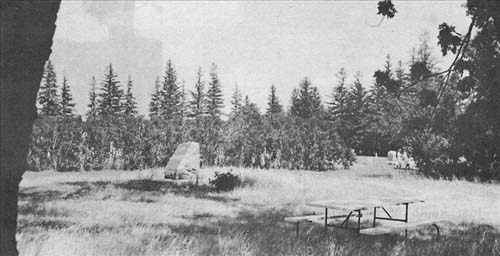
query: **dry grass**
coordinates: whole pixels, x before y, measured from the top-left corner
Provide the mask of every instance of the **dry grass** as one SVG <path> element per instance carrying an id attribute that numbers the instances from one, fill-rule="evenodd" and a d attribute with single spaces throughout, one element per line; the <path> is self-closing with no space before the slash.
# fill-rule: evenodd
<path id="1" fill-rule="evenodd" d="M 407 255 L 500 255 L 500 185 L 474 183 L 458 180 L 453 181 L 433 180 L 417 177 L 406 171 L 397 171 L 388 166 L 383 158 L 361 158 L 352 169 L 332 172 L 314 172 L 279 170 L 258 170 L 233 168 L 233 172 L 241 175 L 248 185 L 227 193 L 214 193 L 206 184 L 215 171 L 226 171 L 230 168 L 203 169 L 201 173 L 202 178 L 199 186 L 167 183 L 158 178 L 158 170 L 128 172 L 120 171 L 106 171 L 79 173 L 31 172 L 25 174 L 21 187 L 18 241 L 21 255 L 383 255 L 405 255 L 405 249 Z M 326 199 L 351 199 L 386 196 L 406 196 L 423 198 L 425 203 L 411 205 L 409 219 L 413 221 L 430 217 L 451 220 L 450 224 L 444 228 L 444 238 L 438 243 L 431 239 L 432 230 L 423 229 L 412 233 L 405 248 L 403 236 L 398 234 L 375 237 L 360 236 L 346 231 L 331 230 L 325 235 L 321 226 L 303 225 L 300 238 L 295 238 L 293 227 L 282 221 L 284 216 L 298 215 L 322 210 L 306 207 L 305 202 Z"/>

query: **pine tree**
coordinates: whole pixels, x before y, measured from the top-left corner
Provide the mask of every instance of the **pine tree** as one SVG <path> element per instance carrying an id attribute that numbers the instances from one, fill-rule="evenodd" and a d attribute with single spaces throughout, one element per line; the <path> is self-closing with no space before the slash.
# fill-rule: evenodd
<path id="1" fill-rule="evenodd" d="M 180 98 L 180 115 L 182 119 L 183 122 L 185 118 L 187 113 L 186 106 L 186 95 L 185 86 L 185 82 L 184 79 L 181 83 Z"/>
<path id="2" fill-rule="evenodd" d="M 195 119 L 199 120 L 200 117 L 206 113 L 206 96 L 204 90 L 204 83 L 202 80 L 202 71 L 200 66 L 197 73 L 197 81 L 195 85 L 195 90 L 190 92 L 192 100 L 189 103 L 189 117 L 197 118 Z"/>
<path id="3" fill-rule="evenodd" d="M 162 117 L 167 120 L 176 118 L 180 117 L 181 113 L 180 109 L 181 99 L 181 94 L 180 89 L 177 83 L 177 77 L 175 69 L 171 60 L 169 59 L 167 63 L 163 84 L 161 101 L 160 112 Z"/>
<path id="4" fill-rule="evenodd" d="M 98 105 L 98 113 L 104 116 L 111 115 L 117 115 L 123 113 L 123 106 L 122 104 L 124 93 L 118 80 L 116 80 L 117 76 L 113 69 L 112 64 L 110 64 L 107 68 L 104 80 L 103 79 L 101 91 L 103 91 L 99 94 Z"/>
<path id="5" fill-rule="evenodd" d="M 243 119 L 248 125 L 244 127 L 248 129 L 252 129 L 259 128 L 255 126 L 261 125 L 261 117 L 258 106 L 254 103 L 251 102 L 248 96 L 249 95 L 246 95 L 242 105 L 241 107 L 241 111 Z M 243 136 L 247 137 L 246 136 L 249 134 L 245 133 L 243 134 L 248 134 Z M 250 136 L 253 137 L 257 137 L 255 136 Z"/>
<path id="6" fill-rule="evenodd" d="M 55 116 L 60 114 L 60 101 L 59 96 L 57 90 L 57 80 L 55 71 L 52 63 L 49 59 L 45 66 L 44 70 L 43 77 L 38 97 L 38 101 L 41 106 L 40 113 L 46 116 Z"/>
<path id="7" fill-rule="evenodd" d="M 392 93 L 399 96 L 399 92 L 401 85 L 398 81 L 393 78 L 394 75 L 392 69 L 392 65 L 389 53 L 386 58 L 385 71 L 377 70 L 374 75 L 376 79 L 376 86 L 379 91 L 383 88 L 382 92 L 386 91 L 387 92 Z"/>
<path id="8" fill-rule="evenodd" d="M 313 86 L 311 88 L 310 100 L 311 104 L 311 112 L 312 116 L 319 116 L 324 111 L 323 106 L 321 102 L 321 99 L 319 91 L 317 87 Z"/>
<path id="9" fill-rule="evenodd" d="M 434 59 L 431 54 L 432 48 L 428 44 L 428 34 L 425 33 L 419 37 L 419 44 L 418 48 L 413 50 L 413 54 L 412 59 L 410 66 L 410 76 L 411 80 L 416 81 L 421 80 L 425 78 L 430 76 L 435 70 L 434 65 Z"/>
<path id="10" fill-rule="evenodd" d="M 133 83 L 129 74 L 127 85 L 127 90 L 124 97 L 124 103 L 123 110 L 125 115 L 133 115 L 137 114 L 137 103 L 134 96 L 133 95 L 132 91 Z"/>
<path id="11" fill-rule="evenodd" d="M 332 115 L 335 118 L 345 114 L 346 109 L 348 100 L 348 89 L 346 83 L 347 75 L 344 68 L 341 68 L 338 72 L 336 76 L 338 80 L 337 79 L 337 84 L 333 89 L 331 96 L 332 101 L 328 103 L 329 107 L 329 111 Z"/>
<path id="12" fill-rule="evenodd" d="M 67 116 L 72 116 L 75 104 L 73 102 L 73 98 L 71 94 L 69 85 L 67 79 L 67 78 L 64 74 L 63 79 L 63 84 L 61 90 L 61 114 Z"/>
<path id="13" fill-rule="evenodd" d="M 232 111 L 233 115 L 236 116 L 240 112 L 242 105 L 242 96 L 240 91 L 238 88 L 237 84 L 235 82 L 235 86 L 233 94 L 231 97 Z"/>
<path id="14" fill-rule="evenodd" d="M 276 95 L 276 87 L 273 85 L 272 84 L 270 91 L 270 93 L 268 97 L 268 105 L 267 112 L 265 112 L 269 115 L 275 114 L 283 112 L 283 107 L 279 102 L 279 100 L 277 96 Z"/>
<path id="15" fill-rule="evenodd" d="M 207 111 L 208 117 L 206 125 L 206 130 L 204 142 L 206 145 L 206 151 L 211 153 L 207 156 L 206 160 L 209 165 L 216 164 L 217 155 L 218 155 L 217 151 L 221 149 L 219 146 L 221 142 L 222 128 L 222 122 L 220 118 L 221 112 L 223 105 L 222 92 L 220 86 L 220 82 L 217 73 L 217 66 L 213 63 L 211 67 L 209 87 L 207 93 Z"/>
<path id="16" fill-rule="evenodd" d="M 222 94 L 220 82 L 217 73 L 217 67 L 214 62 L 212 64 L 210 74 L 210 79 L 208 91 L 207 96 L 208 101 L 207 106 L 207 111 L 209 115 L 213 118 L 217 118 L 220 117 L 221 111 L 223 107 L 223 96 Z"/>
<path id="17" fill-rule="evenodd" d="M 97 85 L 95 77 L 93 75 L 90 87 L 89 97 L 90 103 L 87 105 L 89 109 L 87 113 L 87 118 L 94 118 L 96 117 L 98 113 L 97 110 L 98 106 L 97 97 L 96 87 Z"/>
<path id="18" fill-rule="evenodd" d="M 359 114 L 363 111 L 366 106 L 367 102 L 367 97 L 368 93 L 363 86 L 361 80 L 362 76 L 360 72 L 357 72 L 354 78 L 355 80 L 351 89 L 349 92 L 349 112 L 352 114 Z"/>
<path id="19" fill-rule="evenodd" d="M 292 93 L 290 113 L 294 115 L 298 116 L 302 118 L 309 118 L 321 114 L 322 110 L 321 100 L 318 91 L 316 87 L 311 85 L 311 83 L 306 76 L 303 81 L 300 83 L 299 88 L 295 88 Z"/>
<path id="20" fill-rule="evenodd" d="M 162 89 L 160 80 L 158 76 L 156 77 L 154 91 L 151 97 L 151 100 L 149 106 L 149 114 L 150 118 L 158 117 L 160 113 L 160 110 L 162 93 L 161 89 Z"/>

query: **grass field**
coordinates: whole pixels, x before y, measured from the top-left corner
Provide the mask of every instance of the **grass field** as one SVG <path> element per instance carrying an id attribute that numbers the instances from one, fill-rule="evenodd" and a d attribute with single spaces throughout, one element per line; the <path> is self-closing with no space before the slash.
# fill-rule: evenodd
<path id="1" fill-rule="evenodd" d="M 230 168 L 202 169 L 200 185 L 168 183 L 156 178 L 159 170 L 137 171 L 106 171 L 77 173 L 27 172 L 21 184 L 18 225 L 18 247 L 22 255 L 274 255 L 500 255 L 500 185 L 475 183 L 458 180 L 451 181 L 426 179 L 413 175 L 408 171 L 393 170 L 383 158 L 359 157 L 357 163 L 349 170 L 322 172 L 241 169 L 233 168 L 234 173 L 241 175 L 245 185 L 231 192 L 215 193 L 206 185 L 215 171 L 226 171 Z M 283 222 L 283 217 L 323 211 L 305 206 L 308 201 L 331 199 L 357 199 L 386 196 L 405 196 L 422 198 L 426 202 L 410 205 L 410 221 L 432 218 L 450 220 L 443 228 L 443 235 L 440 241 L 433 240 L 434 230 L 426 228 L 411 232 L 405 246 L 403 233 L 372 237 L 360 236 L 348 231 L 331 229 L 326 235 L 320 225 L 301 225 L 300 237 L 296 238 L 293 225 Z M 368 224 L 372 217 L 366 214 L 364 226 Z"/>

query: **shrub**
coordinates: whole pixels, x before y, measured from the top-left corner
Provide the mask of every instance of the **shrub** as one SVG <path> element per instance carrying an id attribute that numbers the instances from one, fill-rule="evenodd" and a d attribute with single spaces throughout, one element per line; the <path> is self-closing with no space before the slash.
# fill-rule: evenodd
<path id="1" fill-rule="evenodd" d="M 218 192 L 223 191 L 230 191 L 241 185 L 241 181 L 240 177 L 229 172 L 222 173 L 216 172 L 213 180 L 209 180 L 209 184 Z"/>

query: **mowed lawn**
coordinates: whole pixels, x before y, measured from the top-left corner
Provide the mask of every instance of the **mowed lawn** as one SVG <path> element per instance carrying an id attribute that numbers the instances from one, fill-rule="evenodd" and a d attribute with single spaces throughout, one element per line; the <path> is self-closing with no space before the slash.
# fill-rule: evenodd
<path id="1" fill-rule="evenodd" d="M 132 171 L 99 171 L 75 173 L 29 172 L 24 175 L 20 191 L 18 227 L 18 247 L 22 255 L 262 255 L 500 255 L 500 185 L 468 182 L 460 180 L 449 181 L 428 179 L 413 175 L 410 171 L 396 170 L 388 165 L 385 158 L 359 157 L 357 163 L 349 170 L 322 172 L 228 168 L 207 168 L 202 170 L 199 185 L 170 183 L 162 180 L 158 174 L 162 170 Z M 304 205 L 309 201 L 335 199 L 361 199 L 391 196 L 421 198 L 426 202 L 410 205 L 410 222 L 431 218 L 450 221 L 443 225 L 441 241 L 435 241 L 435 231 L 430 227 L 411 232 L 405 244 L 404 232 L 379 236 L 361 236 L 349 231 L 330 229 L 326 235 L 321 225 L 301 224 L 300 236 L 296 238 L 294 225 L 283 222 L 284 217 L 324 211 Z M 227 171 L 231 169 L 242 177 L 244 185 L 231 192 L 215 193 L 208 185 L 208 179 L 213 177 L 214 171 Z M 367 210 L 362 224 L 368 226 L 372 217 Z M 394 214 L 404 214 L 403 207 L 389 208 Z"/>

